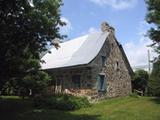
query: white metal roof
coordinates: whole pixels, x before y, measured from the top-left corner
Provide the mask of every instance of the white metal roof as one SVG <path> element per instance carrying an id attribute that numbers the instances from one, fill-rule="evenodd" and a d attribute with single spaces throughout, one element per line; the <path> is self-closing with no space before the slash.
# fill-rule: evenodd
<path id="1" fill-rule="evenodd" d="M 80 65 L 87 64 L 93 60 L 98 54 L 104 43 L 108 35 L 108 34 L 106 31 L 105 33 L 99 32 L 95 32 L 97 33 L 93 33 L 74 39 L 60 44 L 60 48 L 58 50 L 54 48 L 51 49 L 51 53 L 47 53 L 47 54 L 43 56 L 42 60 L 46 61 L 42 65 L 41 63 L 42 69 L 49 69 L 65 67 Z"/>

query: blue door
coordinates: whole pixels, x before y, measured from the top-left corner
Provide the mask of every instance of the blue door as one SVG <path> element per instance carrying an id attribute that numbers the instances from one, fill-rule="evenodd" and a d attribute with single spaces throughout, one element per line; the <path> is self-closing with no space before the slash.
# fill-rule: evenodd
<path id="1" fill-rule="evenodd" d="M 106 86 L 105 75 L 98 75 L 97 78 L 97 87 L 98 91 L 105 91 L 106 90 Z"/>

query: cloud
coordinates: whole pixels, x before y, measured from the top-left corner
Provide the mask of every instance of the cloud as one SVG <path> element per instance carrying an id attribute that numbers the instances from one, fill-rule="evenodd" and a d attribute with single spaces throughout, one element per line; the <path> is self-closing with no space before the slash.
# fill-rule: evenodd
<path id="1" fill-rule="evenodd" d="M 125 52 L 128 58 L 131 65 L 132 66 L 146 65 L 148 64 L 148 60 L 147 53 L 149 49 L 151 50 L 152 49 L 147 47 L 147 45 L 151 44 L 151 41 L 147 39 L 146 41 L 139 41 L 135 43 L 134 41 L 131 41 L 124 44 L 124 46 Z M 153 51 L 152 53 L 152 59 L 153 57 Z"/>
<path id="2" fill-rule="evenodd" d="M 67 24 L 65 26 L 61 27 L 60 28 L 61 35 L 62 34 L 68 35 L 71 31 L 73 28 L 71 22 L 69 21 L 70 20 L 64 17 L 61 17 L 61 21 L 65 22 Z"/>
<path id="3" fill-rule="evenodd" d="M 138 34 L 143 37 L 144 36 L 146 35 L 148 29 L 150 29 L 151 25 L 149 24 L 145 21 L 141 21 L 139 24 L 138 28 L 137 28 L 139 32 Z"/>
<path id="4" fill-rule="evenodd" d="M 121 10 L 134 7 L 137 3 L 139 1 L 137 0 L 89 0 L 92 2 L 98 5 L 102 6 L 106 6 L 106 5 L 110 6 L 115 9 L 120 10 Z"/>
<path id="5" fill-rule="evenodd" d="M 148 63 L 148 49 L 150 52 L 150 60 L 153 60 L 157 55 L 152 48 L 148 47 L 147 46 L 153 43 L 152 42 L 146 35 L 145 37 L 145 35 L 147 31 L 149 28 L 149 23 L 148 25 L 145 21 L 141 21 L 143 22 L 140 22 L 138 30 L 139 40 L 137 41 L 129 41 L 124 44 L 124 49 L 127 56 L 131 65 L 132 66 L 136 66 L 147 65 Z"/>
<path id="6" fill-rule="evenodd" d="M 90 27 L 87 31 L 83 31 L 80 35 L 84 35 L 92 33 L 99 32 L 100 30 L 94 27 Z"/>
<path id="7" fill-rule="evenodd" d="M 94 33 L 99 31 L 99 30 L 93 27 L 91 27 L 88 29 L 88 33 Z"/>

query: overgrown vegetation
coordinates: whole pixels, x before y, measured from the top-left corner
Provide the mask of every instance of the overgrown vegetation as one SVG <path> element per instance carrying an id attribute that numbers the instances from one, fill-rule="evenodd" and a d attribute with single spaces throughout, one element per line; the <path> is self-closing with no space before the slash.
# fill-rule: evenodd
<path id="1" fill-rule="evenodd" d="M 155 96 L 160 96 L 160 61 L 158 61 L 153 64 L 153 68 L 149 81 L 148 85 L 149 87 L 149 94 Z"/>
<path id="2" fill-rule="evenodd" d="M 142 91 L 143 96 L 145 93 L 147 94 L 148 85 L 149 75 L 147 71 L 143 70 L 137 70 L 133 73 L 135 74 L 132 76 L 132 86 L 133 92 L 136 92 L 136 89 L 138 91 Z"/>
<path id="3" fill-rule="evenodd" d="M 70 95 L 62 95 L 58 94 L 60 95 L 48 96 L 43 96 L 35 97 L 34 100 L 34 105 L 38 108 L 47 108 L 52 109 L 67 110 L 73 110 L 82 108 L 87 107 L 89 107 L 91 105 L 87 99 L 88 98 L 82 97 L 78 97 Z"/>

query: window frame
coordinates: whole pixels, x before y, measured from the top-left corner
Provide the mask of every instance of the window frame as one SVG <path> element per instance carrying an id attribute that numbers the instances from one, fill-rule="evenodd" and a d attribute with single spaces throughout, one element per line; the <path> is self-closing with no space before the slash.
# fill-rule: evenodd
<path id="1" fill-rule="evenodd" d="M 106 66 L 106 56 L 101 55 L 101 57 L 102 67 Z"/>
<path id="2" fill-rule="evenodd" d="M 98 92 L 105 92 L 106 90 L 106 77 L 107 76 L 103 75 L 98 74 L 98 76 L 97 81 L 98 79 L 97 83 L 98 81 L 97 88 Z"/>
<path id="3" fill-rule="evenodd" d="M 80 89 L 81 87 L 81 75 L 77 74 L 79 75 L 72 75 L 72 84 L 75 89 Z"/>

